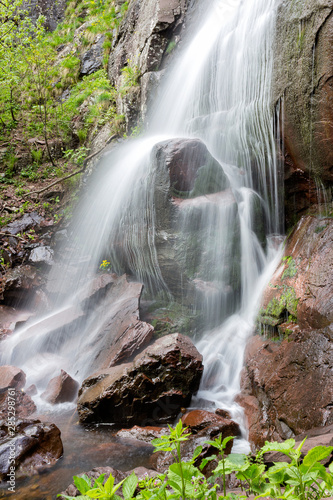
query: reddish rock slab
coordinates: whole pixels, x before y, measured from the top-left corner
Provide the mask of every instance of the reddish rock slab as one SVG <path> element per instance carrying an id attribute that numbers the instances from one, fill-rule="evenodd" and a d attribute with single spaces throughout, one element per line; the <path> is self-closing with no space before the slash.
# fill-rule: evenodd
<path id="1" fill-rule="evenodd" d="M 79 383 L 73 379 L 70 375 L 63 370 L 61 370 L 61 374 L 55 377 L 50 380 L 46 389 L 41 395 L 41 398 L 51 404 L 56 404 L 73 401 L 76 397 L 79 389 Z"/>
<path id="2" fill-rule="evenodd" d="M 237 400 L 245 409 L 250 432 L 249 440 L 259 446 L 263 445 L 265 440 L 272 440 L 285 439 L 305 432 L 314 427 L 321 427 L 333 424 L 333 331 L 329 328 L 314 330 L 303 330 L 298 327 L 281 343 L 268 340 L 255 336 L 250 340 L 245 357 L 245 366 L 241 382 L 242 394 Z"/>
<path id="3" fill-rule="evenodd" d="M 37 473 L 41 470 L 54 464 L 61 456 L 63 452 L 63 448 L 59 430 L 53 423 L 42 423 L 38 420 L 18 420 L 16 423 L 16 432 L 14 436 L 9 435 L 11 431 L 6 422 L 1 422 L 0 427 L 0 480 L 7 480 L 7 476 L 11 462 L 13 451 L 15 448 L 13 459 L 15 463 L 16 473 L 16 477 L 29 476 Z"/>
<path id="4" fill-rule="evenodd" d="M 193 410 L 183 415 L 181 419 L 184 426 L 187 427 L 192 434 L 195 434 L 204 429 L 212 427 L 217 427 L 221 429 L 220 432 L 224 435 L 232 435 L 236 436 L 240 434 L 240 430 L 238 425 L 230 419 L 227 419 L 214 413 L 203 410 Z M 230 434 L 231 431 L 235 434 Z"/>
<path id="5" fill-rule="evenodd" d="M 92 371 L 111 367 L 129 361 L 134 358 L 137 353 L 149 344 L 154 330 L 153 326 L 140 320 L 139 305 L 141 295 L 143 287 L 141 283 L 127 281 L 126 274 L 114 280 L 105 297 L 105 305 L 102 312 L 105 319 L 95 337 L 94 343 L 99 345 L 97 356 L 91 362 Z"/>
<path id="6" fill-rule="evenodd" d="M 80 421 L 84 423 L 97 422 L 111 422 L 129 425 L 137 424 L 144 425 L 153 425 L 157 423 L 169 422 L 176 418 L 182 407 L 186 407 L 189 403 L 193 394 L 198 390 L 203 370 L 202 358 L 190 339 L 180 334 L 173 334 L 158 339 L 135 358 L 133 362 L 99 371 L 84 381 L 79 393 L 78 410 Z"/>
<path id="7" fill-rule="evenodd" d="M 9 389 L 14 389 L 18 390 L 22 389 L 25 385 L 26 381 L 26 376 L 24 372 L 19 368 L 13 366 L 7 365 L 3 365 L 5 366 L 0 366 L 0 394 L 5 392 Z"/>

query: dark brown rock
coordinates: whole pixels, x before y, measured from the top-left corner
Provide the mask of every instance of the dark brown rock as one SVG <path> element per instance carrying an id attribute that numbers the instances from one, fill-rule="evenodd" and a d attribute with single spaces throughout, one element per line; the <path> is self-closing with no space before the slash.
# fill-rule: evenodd
<path id="1" fill-rule="evenodd" d="M 7 271 L 3 279 L 2 291 L 6 304 L 14 304 L 14 305 L 27 302 L 28 297 L 33 294 L 34 290 L 41 284 L 41 278 L 38 274 L 36 269 L 29 265 L 21 265 Z"/>
<path id="2" fill-rule="evenodd" d="M 29 229 L 33 228 L 39 225 L 43 219 L 37 212 L 25 213 L 21 218 L 20 218 L 10 223 L 3 228 L 4 231 L 14 235 L 25 232 Z"/>
<path id="3" fill-rule="evenodd" d="M 38 420 L 18 420 L 16 423 L 16 432 L 11 436 L 11 430 L 6 421 L 2 421 L 0 425 L 1 438 L 0 439 L 0 480 L 6 480 L 12 458 L 14 460 L 16 471 L 16 477 L 23 476 L 29 476 L 38 473 L 40 470 L 55 464 L 57 460 L 61 457 L 63 450 L 59 429 L 53 423 L 42 423 Z M 11 451 L 15 448 L 15 452 Z"/>
<path id="4" fill-rule="evenodd" d="M 76 397 L 79 389 L 79 383 L 73 379 L 70 375 L 63 370 L 61 370 L 61 374 L 55 377 L 50 380 L 45 391 L 41 395 L 42 399 L 46 401 L 51 404 L 56 404 L 73 401 Z"/>
<path id="5" fill-rule="evenodd" d="M 200 431 L 207 428 L 216 427 L 220 428 L 220 432 L 223 433 L 223 436 L 230 435 L 238 436 L 240 434 L 240 430 L 238 425 L 230 419 L 220 416 L 215 413 L 210 412 L 203 410 L 193 410 L 183 415 L 181 419 L 184 426 L 189 428 L 189 430 L 192 434 L 196 434 Z"/>
<path id="6" fill-rule="evenodd" d="M 181 408 L 188 405 L 192 396 L 198 389 L 202 373 L 202 358 L 189 338 L 179 334 L 172 334 L 159 339 L 137 356 L 132 363 L 123 364 L 96 373 L 84 381 L 79 393 L 78 410 L 81 422 L 114 422 L 129 425 L 135 423 L 148 425 L 156 423 L 172 421 L 177 415 Z"/>

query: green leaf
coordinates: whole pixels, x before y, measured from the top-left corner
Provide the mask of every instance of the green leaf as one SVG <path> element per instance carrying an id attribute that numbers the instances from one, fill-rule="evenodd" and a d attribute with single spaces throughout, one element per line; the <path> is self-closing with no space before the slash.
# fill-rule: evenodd
<path id="1" fill-rule="evenodd" d="M 231 453 L 226 458 L 226 463 L 227 463 L 229 467 L 234 467 L 234 470 L 237 471 L 244 470 L 249 466 L 249 462 L 247 457 L 245 454 L 241 454 Z"/>
<path id="2" fill-rule="evenodd" d="M 99 489 L 94 488 L 92 489 L 87 491 L 86 494 L 89 498 L 100 498 L 106 495 Z"/>
<path id="3" fill-rule="evenodd" d="M 123 484 L 123 490 L 122 488 L 124 499 L 126 500 L 132 498 L 133 496 L 138 483 L 138 479 L 134 472 L 131 475 L 126 478 Z"/>
<path id="4" fill-rule="evenodd" d="M 325 459 L 326 458 L 332 453 L 333 448 L 332 446 L 326 447 L 328 446 L 316 446 L 307 453 L 303 460 L 303 464 L 309 467 L 312 467 L 315 463 Z"/>
<path id="5" fill-rule="evenodd" d="M 103 485 L 104 479 L 106 474 L 104 473 L 99 476 L 99 477 L 94 480 L 94 488 L 98 487 L 102 485 Z"/>
<path id="6" fill-rule="evenodd" d="M 280 452 L 288 455 L 295 445 L 295 440 L 293 439 L 289 439 L 282 443 L 274 442 L 271 443 L 266 441 L 264 446 L 261 449 L 261 454 L 269 452 L 274 451 Z"/>
<path id="7" fill-rule="evenodd" d="M 203 448 L 201 447 L 203 446 L 198 446 L 194 451 L 193 456 L 193 460 L 195 460 L 201 453 Z"/>
<path id="8" fill-rule="evenodd" d="M 75 476 L 73 477 L 74 483 L 76 487 L 80 492 L 80 493 L 84 494 L 89 490 L 91 489 L 91 480 L 88 476 L 84 475 L 80 476 Z"/>
<path id="9" fill-rule="evenodd" d="M 107 480 L 104 485 L 104 487 L 105 491 L 109 494 L 113 493 L 114 478 L 111 473 L 109 477 Z"/>

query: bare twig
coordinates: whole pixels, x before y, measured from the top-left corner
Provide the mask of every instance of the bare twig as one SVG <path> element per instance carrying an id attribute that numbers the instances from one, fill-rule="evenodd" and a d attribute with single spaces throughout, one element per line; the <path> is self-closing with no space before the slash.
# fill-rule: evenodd
<path id="1" fill-rule="evenodd" d="M 12 237 L 20 240 L 25 242 L 26 241 L 25 239 L 21 237 L 16 235 L 9 232 L 0 232 L 0 238 L 1 236 L 6 237 Z"/>

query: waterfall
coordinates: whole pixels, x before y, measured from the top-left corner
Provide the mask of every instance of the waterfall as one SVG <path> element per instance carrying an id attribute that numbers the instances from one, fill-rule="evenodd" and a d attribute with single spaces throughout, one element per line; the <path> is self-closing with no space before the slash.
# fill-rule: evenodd
<path id="1" fill-rule="evenodd" d="M 45 326 L 47 318 L 75 310 L 78 297 L 103 260 L 107 257 L 116 273 L 128 272 L 144 283 L 148 297 L 162 297 L 166 304 L 175 300 L 188 304 L 192 299 L 194 314 L 200 309 L 200 324 L 196 333 L 196 345 L 204 357 L 205 375 L 196 402 L 204 400 L 229 410 L 238 421 L 242 418 L 240 408 L 232 401 L 239 390 L 239 380 L 246 340 L 253 330 L 261 293 L 279 259 L 279 253 L 276 235 L 281 231 L 279 188 L 279 172 L 275 147 L 274 115 L 271 102 L 272 54 L 276 0 L 199 0 L 200 20 L 196 34 L 184 46 L 164 80 L 156 102 L 148 117 L 148 131 L 143 138 L 131 140 L 104 157 L 81 202 L 74 218 L 65 261 L 51 270 L 49 282 L 56 281 L 60 291 L 52 312 L 27 325 L 3 343 L 3 362 L 20 366 L 27 372 L 29 382 L 43 385 L 43 381 L 61 367 L 80 380 L 89 374 L 89 355 L 94 348 L 100 310 L 91 311 L 89 321 L 82 322 L 71 332 L 60 327 L 50 334 Z M 177 233 L 180 264 L 186 271 L 192 295 L 186 289 L 180 298 L 176 297 L 160 266 L 158 242 L 169 237 L 162 235 L 156 204 L 157 175 L 155 158 L 157 145 L 177 138 L 202 140 L 227 183 L 227 188 L 213 189 L 210 195 L 192 196 L 193 204 L 187 199 L 178 201 L 182 209 L 173 230 Z M 195 267 L 192 277 L 186 267 L 195 252 Z"/>

